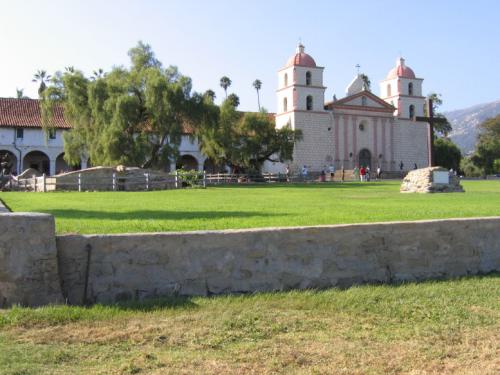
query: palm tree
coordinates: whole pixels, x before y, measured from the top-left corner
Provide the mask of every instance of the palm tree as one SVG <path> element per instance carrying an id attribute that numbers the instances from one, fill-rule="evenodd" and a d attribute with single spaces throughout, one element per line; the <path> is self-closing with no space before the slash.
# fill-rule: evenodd
<path id="1" fill-rule="evenodd" d="M 48 83 L 51 77 L 45 70 L 38 70 L 34 75 L 34 79 L 33 77 L 32 82 L 40 82 L 40 85 L 38 91 L 39 96 L 41 96 L 43 92 L 46 88 L 46 83 Z"/>
<path id="2" fill-rule="evenodd" d="M 16 97 L 19 99 L 23 99 L 28 98 L 28 97 L 24 95 L 24 89 L 20 89 L 16 88 Z"/>
<path id="3" fill-rule="evenodd" d="M 230 86 L 232 82 L 230 78 L 226 76 L 223 76 L 220 80 L 220 86 L 224 89 L 226 98 L 227 100 L 227 88 L 230 87 Z"/>
<path id="4" fill-rule="evenodd" d="M 94 80 L 101 78 L 105 76 L 104 70 L 101 68 L 100 67 L 97 71 L 93 71 L 93 77 L 92 75 L 91 79 Z"/>
<path id="5" fill-rule="evenodd" d="M 262 82 L 258 79 L 257 79 L 253 82 L 253 86 L 256 90 L 257 92 L 258 104 L 258 108 L 260 112 L 260 99 L 259 92 L 261 88 L 262 84 Z"/>
<path id="6" fill-rule="evenodd" d="M 208 89 L 204 94 L 204 96 L 210 98 L 210 99 L 213 103 L 216 97 L 216 95 L 214 91 L 210 89 Z"/>

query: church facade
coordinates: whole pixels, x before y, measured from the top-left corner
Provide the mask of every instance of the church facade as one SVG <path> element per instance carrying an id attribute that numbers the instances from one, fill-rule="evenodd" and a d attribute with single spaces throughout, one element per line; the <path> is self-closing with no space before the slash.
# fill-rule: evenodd
<path id="1" fill-rule="evenodd" d="M 416 116 L 424 116 L 426 99 L 422 94 L 422 78 L 417 78 L 412 69 L 407 66 L 403 58 L 399 58 L 396 65 L 380 83 L 380 97 L 372 93 L 367 86 L 361 74 L 357 75 L 347 88 L 345 97 L 341 99 L 325 102 L 325 89 L 323 78 L 324 67 L 317 66 L 313 58 L 304 51 L 304 46 L 300 43 L 295 53 L 278 73 L 276 126 L 280 128 L 287 125 L 302 131 L 303 139 L 295 145 L 292 169 L 298 170 L 305 165 L 312 171 L 319 171 L 332 164 L 338 168 L 352 169 L 355 167 L 368 166 L 373 170 L 380 166 L 383 171 L 392 171 L 407 170 L 428 165 L 428 123 L 415 121 Z"/>

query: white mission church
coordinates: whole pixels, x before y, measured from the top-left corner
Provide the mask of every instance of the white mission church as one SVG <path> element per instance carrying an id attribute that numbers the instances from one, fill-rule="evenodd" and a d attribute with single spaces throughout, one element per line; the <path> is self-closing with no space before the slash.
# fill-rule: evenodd
<path id="1" fill-rule="evenodd" d="M 416 78 L 412 69 L 406 66 L 403 58 L 398 59 L 396 65 L 380 84 L 380 98 L 368 91 L 361 76 L 357 75 L 347 88 L 346 97 L 325 103 L 325 87 L 323 83 L 323 67 L 317 66 L 314 59 L 304 51 L 304 46 L 299 44 L 295 53 L 278 73 L 279 84 L 277 90 L 278 106 L 275 116 L 277 128 L 288 124 L 293 128 L 302 130 L 303 140 L 297 143 L 294 150 L 294 159 L 289 166 L 298 171 L 304 164 L 312 171 L 319 171 L 332 164 L 339 168 L 352 169 L 356 166 L 370 166 L 373 170 L 379 166 L 385 171 L 398 171 L 401 165 L 407 170 L 428 165 L 428 123 L 415 121 L 415 116 L 424 116 L 425 98 L 422 94 L 422 78 Z M 50 175 L 71 169 L 64 163 L 62 133 L 71 130 L 71 125 L 65 121 L 62 111 L 56 113 L 56 129 L 47 136 L 42 128 L 41 113 L 38 99 L 24 99 L 0 98 L 0 155 L 8 153 L 13 163 L 13 170 L 18 173 L 30 167 Z M 206 170 L 210 173 L 211 163 L 200 151 L 198 145 L 185 135 L 180 146 L 180 159 L 164 167 L 167 171 L 184 165 L 188 169 Z M 277 163 L 265 163 L 265 171 L 283 171 L 286 165 Z M 91 162 L 82 158 L 80 167 L 85 168 Z"/>
<path id="2" fill-rule="evenodd" d="M 277 92 L 278 104 L 276 116 L 276 127 L 282 127 L 288 124 L 295 129 L 301 129 L 304 139 L 296 144 L 293 163 L 296 169 L 304 165 L 316 172 L 333 163 L 338 168 L 352 169 L 356 166 L 370 166 L 373 170 L 379 166 L 385 171 L 393 171 L 400 170 L 401 162 L 404 170 L 414 169 L 415 164 L 420 168 L 428 165 L 428 124 L 424 122 L 416 122 L 415 117 L 424 115 L 425 98 L 422 94 L 422 78 L 417 78 L 411 68 L 406 66 L 404 58 L 399 58 L 384 80 L 380 84 L 380 98 L 368 90 L 359 73 L 347 87 L 346 98 L 325 102 L 325 87 L 323 81 L 323 67 L 317 65 L 314 59 L 304 51 L 304 46 L 299 44 L 295 53 L 278 73 L 279 83 Z"/>

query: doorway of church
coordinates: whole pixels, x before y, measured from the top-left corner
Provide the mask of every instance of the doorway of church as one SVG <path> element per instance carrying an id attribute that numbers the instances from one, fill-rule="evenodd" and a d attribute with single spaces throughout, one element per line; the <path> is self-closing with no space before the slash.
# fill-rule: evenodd
<path id="1" fill-rule="evenodd" d="M 371 154 L 369 150 L 367 149 L 362 149 L 359 153 L 359 159 L 358 157 L 359 163 L 359 167 L 370 167 L 370 169 L 372 169 L 371 162 Z"/>

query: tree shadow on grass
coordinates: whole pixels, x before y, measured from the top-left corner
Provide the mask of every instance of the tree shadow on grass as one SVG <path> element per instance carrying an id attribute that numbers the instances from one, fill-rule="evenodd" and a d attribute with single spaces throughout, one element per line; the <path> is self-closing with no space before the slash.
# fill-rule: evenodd
<path id="1" fill-rule="evenodd" d="M 42 212 L 51 214 L 60 219 L 83 219 L 112 220 L 116 221 L 125 220 L 186 220 L 209 219 L 249 218 L 256 217 L 262 218 L 267 217 L 287 216 L 289 214 L 281 213 L 269 213 L 250 211 L 179 211 L 157 210 L 133 210 L 124 212 L 108 211 L 85 210 L 77 209 L 51 209 L 49 210 L 41 210 Z"/>
<path id="2" fill-rule="evenodd" d="M 399 184 L 395 184 L 394 182 L 384 182 L 380 181 L 368 182 L 348 181 L 343 183 L 339 182 L 335 182 L 315 183 L 316 182 L 306 183 L 301 182 L 293 183 L 271 183 L 267 184 L 265 183 L 233 184 L 209 185 L 210 188 L 235 188 L 270 189 L 274 188 L 307 189 L 344 189 L 378 187 L 386 186 L 399 187 Z"/>

